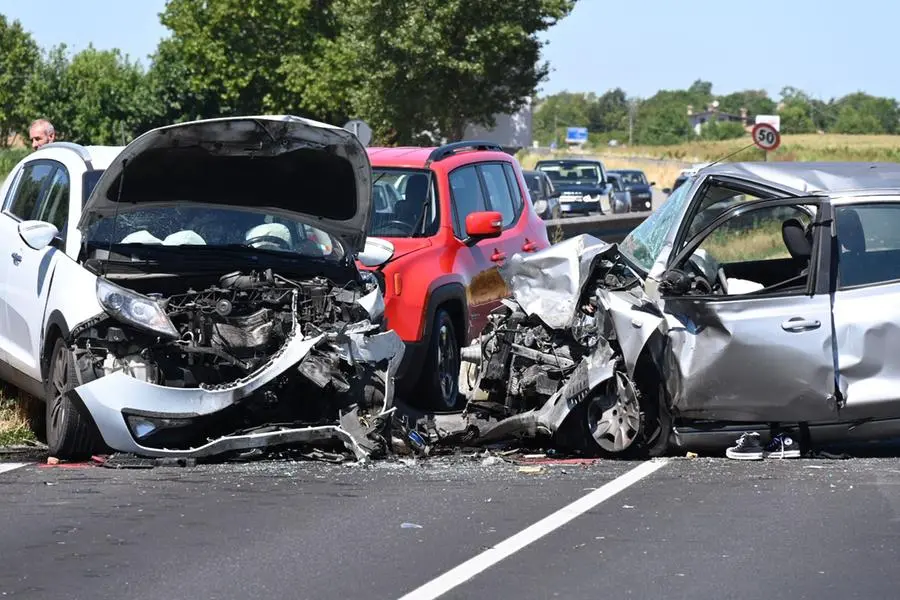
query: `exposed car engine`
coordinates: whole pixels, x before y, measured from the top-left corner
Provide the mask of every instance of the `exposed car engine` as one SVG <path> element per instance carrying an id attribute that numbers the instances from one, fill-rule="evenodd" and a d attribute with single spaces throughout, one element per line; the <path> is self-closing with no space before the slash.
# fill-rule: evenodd
<path id="1" fill-rule="evenodd" d="M 372 315 L 365 299 L 380 295 L 376 281 L 365 279 L 339 286 L 323 277 L 294 281 L 267 270 L 260 272 L 232 272 L 217 278 L 212 284 L 201 288 L 200 280 L 182 282 L 179 293 L 146 292 L 142 294 L 162 309 L 178 336 L 162 336 L 127 325 L 107 314 L 82 325 L 73 332 L 81 375 L 91 380 L 119 373 L 165 387 L 225 390 L 239 387 L 276 360 L 292 339 L 309 344 L 302 359 L 280 376 L 228 410 L 217 414 L 215 422 L 190 423 L 204 438 L 275 423 L 335 424 L 346 413 L 377 415 L 385 409 L 386 367 L 394 352 L 388 345 L 374 350 L 364 347 L 384 329 Z M 178 430 L 170 442 L 162 428 L 152 441 L 156 444 L 183 445 L 195 437 Z M 130 290 L 171 288 L 173 283 L 150 279 L 130 282 Z"/>

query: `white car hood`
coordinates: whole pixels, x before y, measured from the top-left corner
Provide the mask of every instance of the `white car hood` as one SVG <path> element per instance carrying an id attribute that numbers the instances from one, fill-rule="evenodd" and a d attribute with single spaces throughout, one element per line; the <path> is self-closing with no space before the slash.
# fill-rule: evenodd
<path id="1" fill-rule="evenodd" d="M 275 213 L 297 216 L 339 238 L 349 253 L 357 253 L 364 248 L 371 207 L 371 168 L 365 148 L 351 132 L 326 124 L 298 117 L 269 115 L 201 120 L 154 129 L 138 137 L 123 149 L 102 175 L 85 206 L 78 227 L 83 236 L 96 219 L 115 215 L 117 206 L 135 203 L 145 206 L 156 205 L 212 204 L 263 208 Z"/>

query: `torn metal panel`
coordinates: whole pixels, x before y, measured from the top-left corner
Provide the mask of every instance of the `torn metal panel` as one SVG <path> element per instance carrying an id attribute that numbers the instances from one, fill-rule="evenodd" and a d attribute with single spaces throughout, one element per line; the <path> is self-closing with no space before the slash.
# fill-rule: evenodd
<path id="1" fill-rule="evenodd" d="M 534 254 L 515 254 L 501 269 L 501 274 L 512 292 L 513 297 L 527 315 L 537 315 L 549 328 L 562 329 L 571 324 L 576 315 L 579 300 L 591 273 L 596 259 L 606 256 L 615 250 L 615 246 L 588 235 L 578 235 Z"/>
<path id="2" fill-rule="evenodd" d="M 900 336 L 900 306 L 897 301 L 900 291 L 900 284 L 891 284 L 873 287 L 839 290 L 834 295 L 834 323 L 837 346 L 837 360 L 842 396 L 847 401 L 839 411 L 843 419 L 876 419 L 896 417 L 900 412 L 900 363 L 890 357 L 896 356 L 896 343 Z"/>

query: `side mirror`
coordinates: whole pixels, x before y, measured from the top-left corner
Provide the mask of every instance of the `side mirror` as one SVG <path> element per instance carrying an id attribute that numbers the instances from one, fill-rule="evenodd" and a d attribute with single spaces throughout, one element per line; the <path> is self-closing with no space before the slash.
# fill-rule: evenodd
<path id="1" fill-rule="evenodd" d="M 653 181 L 651 182 L 650 182 L 649 186 L 652 187 L 656 185 L 656 183 L 657 182 Z"/>
<path id="2" fill-rule="evenodd" d="M 467 217 L 465 222 L 466 226 L 467 243 L 475 243 L 483 239 L 495 238 L 500 236 L 502 232 L 503 222 L 503 218 L 501 213 L 496 211 L 483 211 L 470 213 Z"/>
<path id="3" fill-rule="evenodd" d="M 376 267 L 388 262 L 393 255 L 395 250 L 394 246 L 390 241 L 375 237 L 367 237 L 363 251 L 358 254 L 357 258 L 362 265 L 368 267 Z"/>
<path id="4" fill-rule="evenodd" d="M 666 194 L 671 194 L 672 191 L 671 188 L 667 188 L 669 187 L 661 189 L 663 190 L 661 191 Z"/>
<path id="5" fill-rule="evenodd" d="M 59 235 L 59 231 L 55 225 L 46 222 L 34 220 L 28 220 L 20 223 L 18 227 L 18 232 L 23 241 L 31 248 L 35 250 L 42 250 L 52 243 L 54 239 Z"/>

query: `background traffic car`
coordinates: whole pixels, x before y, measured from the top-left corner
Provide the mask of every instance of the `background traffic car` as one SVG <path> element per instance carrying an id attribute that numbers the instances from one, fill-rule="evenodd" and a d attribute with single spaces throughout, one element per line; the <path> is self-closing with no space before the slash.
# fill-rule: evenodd
<path id="1" fill-rule="evenodd" d="M 555 188 L 560 194 L 560 202 L 563 215 L 578 214 L 584 215 L 601 214 L 610 211 L 613 201 L 613 189 L 607 178 L 605 167 L 601 161 L 592 159 L 567 159 L 563 160 L 543 160 L 536 163 L 535 169 L 546 173 L 550 178 Z"/>
<path id="2" fill-rule="evenodd" d="M 611 207 L 611 212 L 616 213 L 620 213 L 631 212 L 632 208 L 632 198 L 631 193 L 623 184 L 619 175 L 610 173 L 607 176 L 612 190 L 610 203 Z"/>
<path id="3" fill-rule="evenodd" d="M 611 175 L 615 174 L 620 178 L 623 185 L 630 192 L 631 198 L 631 211 L 648 211 L 652 210 L 652 189 L 656 182 L 649 182 L 643 171 L 634 169 L 630 170 L 612 170 L 608 172 Z"/>
<path id="4" fill-rule="evenodd" d="M 362 249 L 371 208 L 371 180 L 364 149 L 352 132 L 296 117 L 260 116 L 204 120 L 150 130 L 121 150 L 53 143 L 21 160 L 1 189 L 0 250 L 9 259 L 0 281 L 0 376 L 45 401 L 47 442 L 52 455 L 66 459 L 83 457 L 103 448 L 150 456 L 205 457 L 223 452 L 296 442 L 341 441 L 360 458 L 379 448 L 380 432 L 352 426 L 361 416 L 373 425 L 391 403 L 391 379 L 404 349 L 397 335 L 381 330 L 382 300 L 377 280 L 359 271 L 352 258 Z M 297 179 L 303 180 L 303 194 L 285 193 Z M 311 149 L 311 141 L 330 150 Z"/>
<path id="5" fill-rule="evenodd" d="M 359 264 L 375 273 L 384 287 L 386 324 L 400 335 L 407 347 L 397 386 L 412 403 L 444 410 L 455 408 L 460 400 L 459 391 L 460 346 L 483 329 L 488 313 L 509 294 L 496 269 L 517 253 L 532 253 L 549 245 L 546 227 L 532 205 L 521 168 L 516 159 L 492 142 L 465 141 L 434 148 L 367 148 L 375 182 L 393 186 L 402 198 L 390 213 L 375 213 L 368 230 L 370 251 Z"/>
<path id="6" fill-rule="evenodd" d="M 548 175 L 542 171 L 531 170 L 523 172 L 536 213 L 544 220 L 552 220 L 561 218 L 561 210 L 559 200 L 560 193 L 556 191 Z"/>

